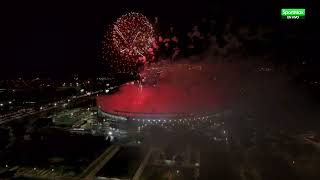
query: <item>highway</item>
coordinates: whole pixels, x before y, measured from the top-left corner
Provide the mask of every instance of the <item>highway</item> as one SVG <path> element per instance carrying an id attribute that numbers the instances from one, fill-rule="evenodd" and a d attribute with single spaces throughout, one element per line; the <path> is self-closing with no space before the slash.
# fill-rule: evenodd
<path id="1" fill-rule="evenodd" d="M 70 98 L 64 100 L 56 101 L 58 102 L 49 103 L 43 106 L 41 106 L 39 110 L 37 110 L 33 108 L 28 108 L 19 110 L 18 112 L 1 115 L 0 116 L 0 125 L 19 119 L 21 119 L 29 116 L 34 115 L 38 113 L 49 111 L 58 108 L 65 107 L 71 102 L 82 98 L 91 96 L 96 95 L 105 91 L 101 90 L 99 91 L 97 91 L 81 95 L 77 96 L 73 96 Z"/>

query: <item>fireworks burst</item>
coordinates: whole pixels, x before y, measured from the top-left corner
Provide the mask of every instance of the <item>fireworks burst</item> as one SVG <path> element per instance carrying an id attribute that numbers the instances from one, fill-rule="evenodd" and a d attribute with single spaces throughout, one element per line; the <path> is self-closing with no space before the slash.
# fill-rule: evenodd
<path id="1" fill-rule="evenodd" d="M 103 46 L 103 50 L 104 58 L 107 59 L 111 66 L 117 69 L 118 72 L 126 73 L 130 73 L 135 72 L 139 69 L 139 66 L 144 65 L 148 60 L 149 50 L 152 46 L 154 38 L 154 31 L 152 25 L 145 16 L 139 13 L 131 12 L 120 17 L 114 22 L 110 29 L 106 34 L 104 38 Z"/>

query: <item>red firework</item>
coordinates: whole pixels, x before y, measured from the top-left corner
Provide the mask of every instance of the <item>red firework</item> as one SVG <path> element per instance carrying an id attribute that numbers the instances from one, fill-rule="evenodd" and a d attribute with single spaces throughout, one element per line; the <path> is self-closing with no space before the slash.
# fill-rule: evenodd
<path id="1" fill-rule="evenodd" d="M 105 40 L 103 46 L 103 51 L 104 57 L 109 57 L 107 62 L 116 68 L 119 68 L 118 71 L 126 73 L 127 72 L 132 72 L 139 65 L 147 63 L 147 58 L 150 53 L 150 49 L 152 46 L 154 38 L 154 31 L 152 25 L 147 18 L 143 15 L 139 13 L 131 12 L 120 17 L 114 22 L 109 31 L 105 36 Z"/>

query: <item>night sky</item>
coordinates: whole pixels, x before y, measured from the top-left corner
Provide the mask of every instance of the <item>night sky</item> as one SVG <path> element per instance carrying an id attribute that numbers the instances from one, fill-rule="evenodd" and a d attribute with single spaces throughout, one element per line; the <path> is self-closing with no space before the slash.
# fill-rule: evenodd
<path id="1" fill-rule="evenodd" d="M 53 75 L 61 75 L 63 76 L 72 74 L 91 75 L 108 70 L 103 67 L 103 61 L 100 57 L 101 45 L 102 38 L 107 25 L 111 24 L 118 16 L 131 11 L 141 12 L 150 18 L 156 16 L 160 17 L 160 22 L 166 25 L 171 24 L 183 27 L 183 24 L 192 24 L 197 19 L 214 11 L 220 6 L 228 7 L 221 10 L 223 14 L 233 14 L 240 11 L 239 15 L 257 21 L 257 17 L 270 17 L 271 20 L 279 19 L 279 9 L 288 3 L 292 7 L 301 5 L 301 1 L 266 1 L 263 3 L 259 1 L 241 1 L 236 4 L 231 1 L 220 1 L 224 3 L 200 0 L 194 1 L 159 1 L 159 4 L 155 1 L 118 0 L 112 1 L 91 1 L 86 3 L 82 3 L 75 1 L 58 2 L 54 1 L 49 2 L 45 1 L 34 2 L 24 1 L 7 4 L 2 4 L 0 20 L 1 20 L 0 36 L 1 40 L 0 61 L 0 77 L 3 78 L 40 75 L 48 76 Z M 255 17 L 249 15 L 255 12 Z M 315 9 L 310 11 L 316 13 Z"/>

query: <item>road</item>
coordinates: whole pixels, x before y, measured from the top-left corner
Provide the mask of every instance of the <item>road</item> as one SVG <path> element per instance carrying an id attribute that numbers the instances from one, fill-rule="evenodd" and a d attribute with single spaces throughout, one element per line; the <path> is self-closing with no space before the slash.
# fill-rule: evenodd
<path id="1" fill-rule="evenodd" d="M 86 168 L 80 176 L 80 178 L 87 179 L 94 179 L 95 175 L 97 174 L 100 169 L 102 169 L 105 164 L 120 150 L 120 146 L 113 145 L 109 147 L 101 154 L 101 155 Z"/>
<path id="2" fill-rule="evenodd" d="M 151 155 L 154 150 L 154 149 L 151 148 L 148 152 L 144 159 L 140 165 L 134 176 L 132 180 L 139 180 L 144 170 L 146 165 L 148 164 L 149 159 Z"/>

